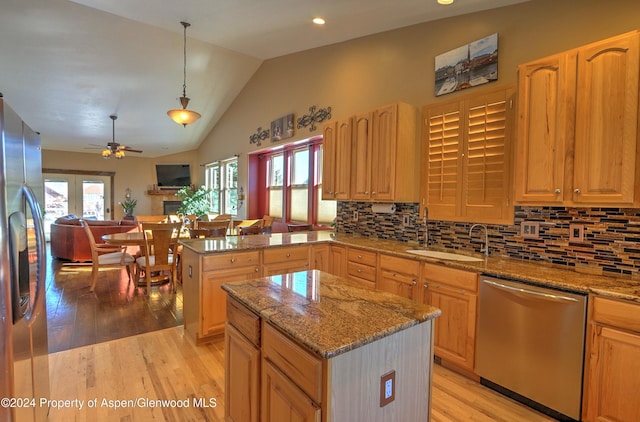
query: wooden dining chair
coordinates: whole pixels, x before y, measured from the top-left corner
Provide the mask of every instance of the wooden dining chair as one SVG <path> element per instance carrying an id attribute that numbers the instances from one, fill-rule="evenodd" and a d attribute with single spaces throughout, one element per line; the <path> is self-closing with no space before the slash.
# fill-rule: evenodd
<path id="1" fill-rule="evenodd" d="M 167 215 L 140 215 L 135 217 L 138 224 L 138 230 L 142 232 L 142 223 L 165 223 L 169 220 Z"/>
<path id="2" fill-rule="evenodd" d="M 260 224 L 254 224 L 256 225 L 248 226 L 239 226 L 238 229 L 239 235 L 245 235 L 262 234 L 263 230 L 262 225 Z"/>
<path id="3" fill-rule="evenodd" d="M 276 218 L 268 215 L 264 215 L 262 219 L 263 220 L 262 229 L 262 233 L 268 234 L 272 233 L 272 226 L 275 219 Z"/>
<path id="4" fill-rule="evenodd" d="M 184 228 L 187 229 L 192 229 L 196 228 L 197 222 L 197 216 L 195 215 L 183 215 L 182 218 L 182 223 Z"/>
<path id="5" fill-rule="evenodd" d="M 200 228 L 193 229 L 189 229 L 190 237 L 193 238 L 206 238 L 221 237 L 225 237 L 227 233 L 227 226 L 222 227 Z"/>
<path id="6" fill-rule="evenodd" d="M 92 257 L 92 269 L 90 287 L 89 291 L 93 292 L 95 288 L 99 271 L 100 268 L 111 267 L 126 267 L 127 272 L 130 282 L 132 272 L 134 272 L 134 266 L 135 260 L 131 255 L 126 252 L 126 247 L 102 244 L 97 244 L 89 226 L 82 218 L 80 222 L 88 238 Z"/>
<path id="7" fill-rule="evenodd" d="M 288 232 L 292 233 L 293 232 L 298 232 L 313 231 L 314 229 L 312 224 L 288 224 Z"/>
<path id="8" fill-rule="evenodd" d="M 142 231 L 144 235 L 144 255 L 135 260 L 141 272 L 143 272 L 147 287 L 147 294 L 149 294 L 152 282 L 164 281 L 168 276 L 174 292 L 176 291 L 176 282 L 177 274 L 176 265 L 178 260 L 177 253 L 178 239 L 181 227 L 181 223 L 146 223 L 142 222 Z"/>
<path id="9" fill-rule="evenodd" d="M 198 229 L 212 229 L 217 228 L 215 229 L 223 228 L 227 231 L 230 227 L 231 220 L 224 220 L 220 219 L 222 220 L 204 221 L 198 221 L 196 227 Z"/>

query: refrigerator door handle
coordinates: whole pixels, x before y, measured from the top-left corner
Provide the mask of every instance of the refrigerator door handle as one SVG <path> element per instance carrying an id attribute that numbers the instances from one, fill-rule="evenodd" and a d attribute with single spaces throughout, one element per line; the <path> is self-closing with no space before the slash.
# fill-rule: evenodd
<path id="1" fill-rule="evenodd" d="M 37 272 L 36 275 L 36 293 L 34 303 L 32 307 L 32 313 L 26 317 L 30 325 L 33 324 L 34 318 L 41 314 L 41 308 L 45 307 L 46 277 L 46 249 L 43 218 L 42 212 L 35 193 L 27 183 L 22 185 L 22 190 L 31 212 L 33 218 L 36 241 Z"/>
<path id="2" fill-rule="evenodd" d="M 11 272 L 13 304 L 13 317 L 14 323 L 24 317 L 29 325 L 33 324 L 34 319 L 40 314 L 41 309 L 44 305 L 46 286 L 46 256 L 44 230 L 42 214 L 38 201 L 33 191 L 27 184 L 22 184 L 21 189 L 32 216 L 33 220 L 36 244 L 36 259 L 37 263 L 35 284 L 35 297 L 32 303 L 28 303 L 31 297 L 28 284 L 29 270 L 29 260 L 26 236 L 26 226 L 25 215 L 21 212 L 13 213 L 9 218 L 11 228 L 9 232 L 11 249 Z M 23 277 L 27 277 L 26 286 L 21 286 L 25 281 Z"/>

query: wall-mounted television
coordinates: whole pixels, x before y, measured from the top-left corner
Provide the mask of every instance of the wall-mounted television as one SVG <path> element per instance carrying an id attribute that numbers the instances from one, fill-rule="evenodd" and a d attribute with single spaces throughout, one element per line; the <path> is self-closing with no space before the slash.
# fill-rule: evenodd
<path id="1" fill-rule="evenodd" d="M 189 164 L 156 164 L 157 185 L 159 189 L 179 189 L 183 187 L 191 185 L 190 166 Z"/>

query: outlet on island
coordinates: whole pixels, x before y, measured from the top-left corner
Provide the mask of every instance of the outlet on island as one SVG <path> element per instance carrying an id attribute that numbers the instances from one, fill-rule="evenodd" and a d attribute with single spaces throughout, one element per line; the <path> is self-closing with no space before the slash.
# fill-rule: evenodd
<path id="1" fill-rule="evenodd" d="M 388 372 L 381 376 L 380 383 L 380 407 L 383 407 L 395 400 L 395 370 L 393 370 Z"/>

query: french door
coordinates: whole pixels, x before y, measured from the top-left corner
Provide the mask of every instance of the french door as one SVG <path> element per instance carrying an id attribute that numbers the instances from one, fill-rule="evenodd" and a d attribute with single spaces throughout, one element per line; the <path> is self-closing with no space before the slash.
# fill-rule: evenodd
<path id="1" fill-rule="evenodd" d="M 72 214 L 85 219 L 103 220 L 112 218 L 112 176 L 107 175 L 53 173 L 43 173 L 45 194 L 44 199 L 44 222 L 45 234 L 48 238 L 50 231 L 50 225 L 59 217 Z"/>

